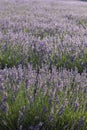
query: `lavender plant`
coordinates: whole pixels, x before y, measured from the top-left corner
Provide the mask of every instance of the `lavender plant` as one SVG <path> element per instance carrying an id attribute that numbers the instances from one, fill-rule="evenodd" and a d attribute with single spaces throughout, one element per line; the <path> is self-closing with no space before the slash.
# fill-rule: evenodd
<path id="1" fill-rule="evenodd" d="M 38 0 L 33 1 L 23 0 L 19 1 L 15 0 L 7 1 L 9 0 L 1 0 L 0 3 L 0 130 L 87 130 L 87 100 L 86 102 L 87 94 L 87 37 L 87 17 L 86 10 L 87 4 L 83 2 L 75 2 L 56 1 L 51 0 L 43 1 Z"/>

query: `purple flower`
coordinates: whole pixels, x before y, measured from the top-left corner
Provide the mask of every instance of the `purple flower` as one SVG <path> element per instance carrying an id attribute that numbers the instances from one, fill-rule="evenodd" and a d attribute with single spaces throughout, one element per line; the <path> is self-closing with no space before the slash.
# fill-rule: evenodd
<path id="1" fill-rule="evenodd" d="M 29 128 L 30 130 L 34 130 L 34 126 L 30 126 Z"/>
<path id="2" fill-rule="evenodd" d="M 46 106 L 43 106 L 42 110 L 45 114 L 46 113 L 48 112 Z"/>
<path id="3" fill-rule="evenodd" d="M 20 110 L 19 112 L 18 123 L 18 125 L 22 122 L 24 115 Z"/>
<path id="4" fill-rule="evenodd" d="M 2 98 L 2 102 L 6 102 L 7 98 L 7 96 L 5 96 Z"/>
<path id="5" fill-rule="evenodd" d="M 80 128 L 85 126 L 85 117 L 83 117 L 79 120 L 78 125 L 78 129 L 80 129 Z"/>
<path id="6" fill-rule="evenodd" d="M 63 113 L 65 109 L 65 107 L 63 105 L 58 112 L 58 116 L 61 116 Z"/>
<path id="7" fill-rule="evenodd" d="M 74 104 L 74 111 L 76 111 L 77 110 L 79 106 L 79 102 L 76 100 Z"/>
<path id="8" fill-rule="evenodd" d="M 21 125 L 20 124 L 19 130 L 23 130 L 23 126 Z"/>
<path id="9" fill-rule="evenodd" d="M 2 105 L 1 108 L 3 112 L 7 112 L 9 108 L 7 103 L 6 103 Z"/>

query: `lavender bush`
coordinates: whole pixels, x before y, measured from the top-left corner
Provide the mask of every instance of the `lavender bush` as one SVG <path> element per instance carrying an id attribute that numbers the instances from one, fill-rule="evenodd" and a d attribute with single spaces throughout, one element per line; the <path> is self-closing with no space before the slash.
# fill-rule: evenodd
<path id="1" fill-rule="evenodd" d="M 87 94 L 87 33 L 87 16 L 86 12 L 87 4 L 83 2 L 75 1 L 66 1 L 40 0 L 18 0 L 4 0 L 0 2 L 0 130 L 87 130 L 87 100 L 86 102 Z"/>

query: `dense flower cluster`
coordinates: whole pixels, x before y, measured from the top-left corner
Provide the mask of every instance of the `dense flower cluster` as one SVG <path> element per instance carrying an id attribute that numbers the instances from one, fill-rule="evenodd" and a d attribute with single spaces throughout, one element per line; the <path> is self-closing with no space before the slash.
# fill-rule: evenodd
<path id="1" fill-rule="evenodd" d="M 0 130 L 63 130 L 87 130 L 87 100 L 86 102 L 87 94 L 87 14 L 86 12 L 87 4 L 83 2 L 70 2 L 48 0 L 30 0 L 1 0 L 0 3 Z"/>

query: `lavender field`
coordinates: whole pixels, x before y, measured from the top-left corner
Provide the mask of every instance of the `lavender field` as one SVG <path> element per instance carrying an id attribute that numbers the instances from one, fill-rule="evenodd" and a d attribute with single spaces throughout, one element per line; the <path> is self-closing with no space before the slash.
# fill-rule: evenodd
<path id="1" fill-rule="evenodd" d="M 87 130 L 87 3 L 82 1 L 56 0 L 0 0 L 0 130 Z"/>

